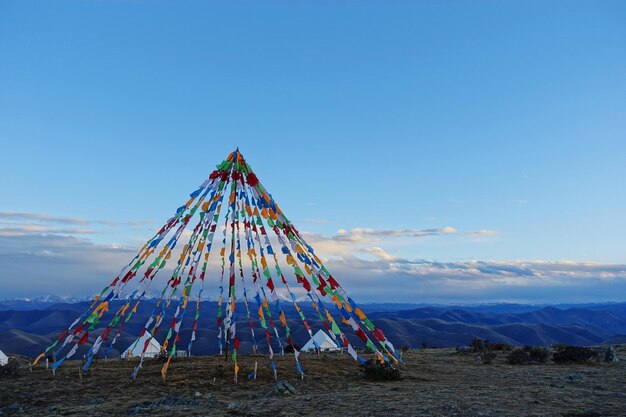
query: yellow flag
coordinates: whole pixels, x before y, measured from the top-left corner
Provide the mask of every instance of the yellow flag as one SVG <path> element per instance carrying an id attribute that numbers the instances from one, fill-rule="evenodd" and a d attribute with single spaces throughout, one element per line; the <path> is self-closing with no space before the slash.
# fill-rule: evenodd
<path id="1" fill-rule="evenodd" d="M 162 378 L 165 383 L 166 377 L 167 369 L 169 365 L 169 358 L 168 360 L 164 366 L 163 367 L 161 371 Z"/>
<path id="2" fill-rule="evenodd" d="M 43 353 L 39 355 L 35 360 L 32 365 L 36 365 L 45 355 L 45 353 Z"/>

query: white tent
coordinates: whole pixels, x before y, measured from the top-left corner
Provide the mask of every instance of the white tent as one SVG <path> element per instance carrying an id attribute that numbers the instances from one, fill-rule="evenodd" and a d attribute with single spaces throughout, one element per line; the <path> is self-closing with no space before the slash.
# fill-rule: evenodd
<path id="1" fill-rule="evenodd" d="M 0 366 L 4 366 L 8 364 L 8 358 L 0 349 Z"/>
<path id="2" fill-rule="evenodd" d="M 145 344 L 146 340 L 150 339 L 148 346 L 144 354 L 145 357 L 154 357 L 158 356 L 161 350 L 161 346 L 159 342 L 154 338 L 152 338 L 150 333 L 146 332 L 143 336 L 139 338 L 128 347 L 120 357 L 126 359 L 124 358 L 140 357 L 143 351 Z"/>
<path id="3" fill-rule="evenodd" d="M 335 351 L 340 349 L 334 341 L 330 337 L 327 333 L 320 329 L 315 334 L 303 347 L 301 350 L 304 351 L 315 351 L 316 349 L 314 342 L 316 343 L 321 351 Z"/>

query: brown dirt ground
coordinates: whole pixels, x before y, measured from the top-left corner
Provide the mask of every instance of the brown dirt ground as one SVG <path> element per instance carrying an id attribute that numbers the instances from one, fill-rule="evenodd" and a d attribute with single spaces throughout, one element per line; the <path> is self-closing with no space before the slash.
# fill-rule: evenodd
<path id="1" fill-rule="evenodd" d="M 39 366 L 18 376 L 0 376 L 0 415 L 47 416 L 216 416 L 265 416 L 269 417 L 310 415 L 387 416 L 455 416 L 459 417 L 494 416 L 546 416 L 579 417 L 626 416 L 626 361 L 610 364 L 563 365 L 551 364 L 514 366 L 506 363 L 503 352 L 492 365 L 482 365 L 476 355 L 459 355 L 449 348 L 405 352 L 406 366 L 401 368 L 402 381 L 374 382 L 365 380 L 357 364 L 346 355 L 302 355 L 301 359 L 307 378 L 299 379 L 291 356 L 277 359 L 280 380 L 289 381 L 298 391 L 293 395 L 276 394 L 272 388 L 274 381 L 265 356 L 246 356 L 240 358 L 240 384 L 232 384 L 232 363 L 228 362 L 224 375 L 220 376 L 217 367 L 224 364 L 223 357 L 178 358 L 171 363 L 167 383 L 163 383 L 160 376 L 161 365 L 148 359 L 137 380 L 131 380 L 129 376 L 136 361 L 117 360 L 95 362 L 89 374 L 79 378 L 79 362 L 65 364 L 55 375 Z M 255 360 L 259 366 L 258 380 L 246 381 L 246 375 L 253 370 Z M 621 348 L 621 356 L 626 357 L 626 348 Z"/>

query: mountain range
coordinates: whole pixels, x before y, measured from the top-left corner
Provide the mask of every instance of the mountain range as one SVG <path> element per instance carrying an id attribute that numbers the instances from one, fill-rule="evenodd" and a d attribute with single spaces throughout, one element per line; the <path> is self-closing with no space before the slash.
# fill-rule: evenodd
<path id="1" fill-rule="evenodd" d="M 592 345 L 626 343 L 626 303 L 544 306 L 513 304 L 501 304 L 466 306 L 436 306 L 388 303 L 363 305 L 370 319 L 379 326 L 396 346 L 420 347 L 424 343 L 431 347 L 449 347 L 466 345 L 475 337 L 517 345 L 550 345 L 555 344 Z M 88 307 L 89 302 L 80 300 L 51 299 L 0 301 L 0 350 L 30 356 L 36 356 Z M 200 317 L 192 353 L 200 355 L 218 353 L 216 324 L 217 302 L 202 301 L 200 305 Z M 152 314 L 162 309 L 155 309 L 156 300 L 145 300 L 123 330 L 109 355 L 117 355 L 133 342 Z M 309 336 L 292 304 L 281 302 L 296 344 L 301 346 L 308 340 Z M 245 305 L 238 302 L 236 309 L 238 313 L 238 334 L 243 352 L 252 350 L 253 342 Z M 196 303 L 190 303 L 182 326 L 178 348 L 186 350 L 189 342 Z M 250 302 L 250 313 L 255 329 L 254 340 L 261 351 L 268 349 L 258 321 L 257 305 Z M 310 304 L 299 303 L 314 332 L 323 326 L 318 314 Z M 178 303 L 173 301 L 166 311 L 166 317 L 155 339 L 162 343 Z M 91 334 L 91 341 L 103 330 L 114 311 L 122 305 L 121 300 L 111 303 L 110 311 Z M 271 314 L 282 337 L 284 332 L 278 319 L 279 311 L 272 305 Z M 342 324 L 341 328 L 355 345 L 361 345 L 348 327 Z M 333 305 L 326 305 L 330 312 L 340 321 Z M 272 338 L 274 351 L 281 351 L 278 343 Z"/>

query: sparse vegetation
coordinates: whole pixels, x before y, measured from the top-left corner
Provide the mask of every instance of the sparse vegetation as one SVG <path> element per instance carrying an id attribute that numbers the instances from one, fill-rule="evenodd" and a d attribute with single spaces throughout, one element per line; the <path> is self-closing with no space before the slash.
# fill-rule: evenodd
<path id="1" fill-rule="evenodd" d="M 592 359 L 596 355 L 592 349 L 585 347 L 574 346 L 564 345 L 557 345 L 553 354 L 552 362 L 559 363 L 583 363 L 587 362 Z"/>
<path id="2" fill-rule="evenodd" d="M 499 342 L 491 342 L 485 339 L 474 337 L 470 343 L 470 348 L 472 352 L 477 353 L 486 351 L 490 352 L 499 351 L 511 351 L 515 348 L 513 346 L 507 343 Z"/>
<path id="3" fill-rule="evenodd" d="M 470 347 L 471 351 L 475 353 L 484 351 L 487 343 L 487 340 L 482 339 L 477 337 L 474 337 L 470 343 Z"/>
<path id="4" fill-rule="evenodd" d="M 377 381 L 390 381 L 397 380 L 401 379 L 401 377 L 399 369 L 395 368 L 388 362 L 381 362 L 375 359 L 371 359 L 361 365 L 361 369 L 364 373 L 366 379 Z"/>
<path id="5" fill-rule="evenodd" d="M 524 346 L 526 347 L 515 349 L 507 355 L 507 360 L 509 364 L 518 365 L 533 363 L 544 363 L 548 361 L 550 356 L 550 353 L 548 349 L 542 347 Z"/>
<path id="6" fill-rule="evenodd" d="M 493 362 L 497 357 L 497 353 L 492 351 L 485 351 L 480 354 L 479 357 L 481 361 L 481 363 L 486 365 L 488 364 L 492 364 Z"/>
<path id="7" fill-rule="evenodd" d="M 164 350 L 161 350 L 157 355 L 150 359 L 156 363 L 163 364 L 166 362 L 167 362 L 168 357 L 168 353 Z"/>
<path id="8" fill-rule="evenodd" d="M 469 355 L 471 349 L 469 347 L 461 346 L 457 346 L 455 349 L 456 353 L 467 356 L 468 355 Z"/>
<path id="9" fill-rule="evenodd" d="M 0 365 L 0 375 L 9 376 L 15 376 L 20 375 L 25 373 L 29 370 L 30 366 L 29 361 L 22 358 L 14 357 L 10 357 L 7 364 L 3 366 Z"/>
<path id="10" fill-rule="evenodd" d="M 519 348 L 514 350 L 507 355 L 507 360 L 509 364 L 516 365 L 521 365 L 526 364 L 530 362 L 530 354 L 523 349 Z"/>
<path id="11" fill-rule="evenodd" d="M 490 351 L 510 351 L 514 350 L 514 346 L 511 345 L 507 343 L 495 343 L 490 342 L 486 343 L 486 349 Z"/>
<path id="12" fill-rule="evenodd" d="M 547 362 L 550 358 L 550 351 L 543 347 L 524 346 L 524 350 L 529 354 L 531 362 L 538 362 L 543 363 Z"/>
<path id="13" fill-rule="evenodd" d="M 581 370 L 579 365 L 571 364 L 527 367 L 480 365 L 478 354 L 454 355 L 454 349 L 412 349 L 403 356 L 406 365 L 398 366 L 401 380 L 368 380 L 349 355 L 315 354 L 304 353 L 299 357 L 306 377 L 301 379 L 294 364 L 293 356 L 276 354 L 274 358 L 278 374 L 276 381 L 269 362 L 258 356 L 240 355 L 238 361 L 240 368 L 238 385 L 233 384 L 233 362 L 224 362 L 223 356 L 177 358 L 170 367 L 166 384 L 161 379 L 162 364 L 146 360 L 136 381 L 128 377 L 140 360 L 102 360 L 94 364 L 89 376 L 80 379 L 78 369 L 82 361 L 70 361 L 58 369 L 55 376 L 41 364 L 34 367 L 32 374 L 27 367 L 16 377 L 0 376 L 0 415 L 39 416 L 67 415 L 82 416 L 166 415 L 170 417 L 185 417 L 191 415 L 223 417 L 248 415 L 255 416 L 335 415 L 372 416 L 376 415 L 498 417 L 564 416 L 576 417 L 619 416 L 624 414 L 623 380 L 626 362 L 596 364 Z M 294 395 L 274 395 L 273 387 L 278 381 L 289 381 L 297 391 Z M 506 353 L 498 352 L 494 364 L 506 363 Z M 246 378 L 254 368 L 258 361 L 257 379 Z M 617 346 L 617 353 L 626 357 L 626 347 Z M 568 381 L 564 378 L 582 375 L 585 379 Z"/>

